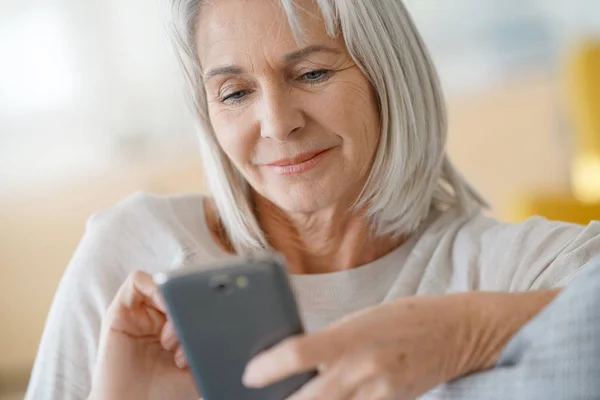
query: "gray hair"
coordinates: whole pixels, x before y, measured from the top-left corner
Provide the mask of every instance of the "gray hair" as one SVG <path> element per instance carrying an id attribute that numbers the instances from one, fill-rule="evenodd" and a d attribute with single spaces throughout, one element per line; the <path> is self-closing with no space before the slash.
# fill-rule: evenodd
<path id="1" fill-rule="evenodd" d="M 365 209 L 375 235 L 403 235 L 413 233 L 434 206 L 440 208 L 456 207 L 467 213 L 474 213 L 486 206 L 485 202 L 455 169 L 445 152 L 447 132 L 447 120 L 444 100 L 438 76 L 426 47 L 402 0 L 373 1 L 355 0 L 315 0 L 319 6 L 329 35 L 333 37 L 341 33 L 350 55 L 370 80 L 377 94 L 381 116 L 381 135 L 372 168 L 362 192 L 354 205 L 355 209 Z M 249 184 L 231 163 L 218 144 L 210 123 L 195 39 L 200 9 L 203 0 L 172 0 L 175 44 L 188 86 L 191 103 L 198 118 L 201 150 L 208 185 L 225 229 L 234 248 L 241 254 L 262 252 L 271 248 L 254 214 Z M 303 32 L 295 0 L 279 0 L 294 33 L 300 41 Z"/>

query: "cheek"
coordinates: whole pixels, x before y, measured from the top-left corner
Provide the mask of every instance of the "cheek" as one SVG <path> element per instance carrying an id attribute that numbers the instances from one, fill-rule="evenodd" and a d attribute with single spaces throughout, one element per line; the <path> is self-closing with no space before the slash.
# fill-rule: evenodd
<path id="1" fill-rule="evenodd" d="M 353 154 L 352 158 L 370 158 L 374 152 L 380 135 L 379 122 L 380 117 L 375 94 L 369 82 L 363 76 L 350 78 L 336 83 L 336 87 L 319 102 L 320 107 L 315 107 L 314 111 L 323 127 L 341 137 L 344 142 L 345 151 Z"/>
<path id="2" fill-rule="evenodd" d="M 216 112 L 210 114 L 211 124 L 217 140 L 220 146 L 226 154 L 240 171 L 245 174 L 247 169 L 251 166 L 251 161 L 258 136 L 253 128 L 252 120 L 243 113 Z"/>

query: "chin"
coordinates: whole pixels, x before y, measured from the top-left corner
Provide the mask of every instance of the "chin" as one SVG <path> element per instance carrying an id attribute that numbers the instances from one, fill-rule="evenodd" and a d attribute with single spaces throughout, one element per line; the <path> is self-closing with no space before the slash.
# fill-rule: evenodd
<path id="1" fill-rule="evenodd" d="M 291 213 L 311 213 L 335 204 L 339 201 L 340 196 L 339 187 L 321 184 L 309 184 L 305 182 L 269 188 L 265 194 L 266 198 L 284 211 Z"/>

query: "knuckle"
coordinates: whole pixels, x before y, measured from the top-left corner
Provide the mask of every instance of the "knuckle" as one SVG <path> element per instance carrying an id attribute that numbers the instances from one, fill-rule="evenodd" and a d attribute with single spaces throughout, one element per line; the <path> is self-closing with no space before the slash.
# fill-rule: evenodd
<path id="1" fill-rule="evenodd" d="M 396 391 L 395 383 L 392 377 L 388 376 L 382 376 L 377 382 L 374 389 L 373 398 L 376 399 L 387 399 L 391 398 L 397 394 Z"/>
<path id="2" fill-rule="evenodd" d="M 311 395 L 310 399 L 319 400 L 326 399 L 337 398 L 340 392 L 343 392 L 347 390 L 347 387 L 341 386 L 339 381 L 335 379 L 330 378 L 323 382 L 323 383 L 319 389 L 314 391 Z"/>
<path id="3" fill-rule="evenodd" d="M 164 326 L 161 335 L 161 343 L 166 350 L 170 350 L 178 344 L 177 337 L 171 324 L 168 321 Z"/>
<path id="4" fill-rule="evenodd" d="M 370 375 L 378 375 L 382 373 L 385 369 L 385 365 L 380 355 L 376 353 L 371 353 L 365 359 L 363 368 L 364 368 L 366 372 Z"/>
<path id="5" fill-rule="evenodd" d="M 354 387 L 360 379 L 355 375 L 351 372 L 354 364 L 349 364 L 339 365 L 330 373 L 332 384 L 332 388 L 335 394 L 335 389 L 344 388 L 348 389 Z"/>
<path id="6" fill-rule="evenodd" d="M 136 270 L 132 272 L 131 272 L 129 276 L 131 280 L 132 283 L 136 282 L 140 282 L 141 280 L 145 279 L 146 275 L 146 273 L 140 270 Z"/>
<path id="7" fill-rule="evenodd" d="M 128 274 L 122 286 L 128 290 L 128 291 L 132 290 L 135 286 L 136 281 L 140 280 L 139 279 L 139 271 L 133 271 Z"/>

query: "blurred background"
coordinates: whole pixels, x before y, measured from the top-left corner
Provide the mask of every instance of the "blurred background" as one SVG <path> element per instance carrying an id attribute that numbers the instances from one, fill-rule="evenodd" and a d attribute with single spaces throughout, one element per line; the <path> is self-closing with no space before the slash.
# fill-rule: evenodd
<path id="1" fill-rule="evenodd" d="M 203 174 L 195 140 L 192 118 L 183 98 L 183 82 L 165 29 L 169 19 L 169 0 L 88 0 L 84 2 L 72 0 L 0 0 L 0 294 L 0 400 L 22 397 L 53 293 L 84 228 L 85 221 L 91 212 L 110 205 L 139 189 L 159 194 L 203 190 Z M 514 222 L 535 214 L 582 223 L 600 218 L 600 6 L 599 0 L 406 0 L 439 68 L 449 105 L 450 123 L 449 153 L 464 174 L 492 204 L 491 215 Z"/>

